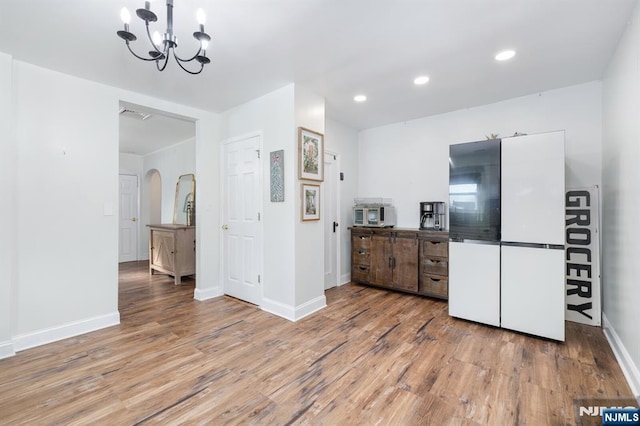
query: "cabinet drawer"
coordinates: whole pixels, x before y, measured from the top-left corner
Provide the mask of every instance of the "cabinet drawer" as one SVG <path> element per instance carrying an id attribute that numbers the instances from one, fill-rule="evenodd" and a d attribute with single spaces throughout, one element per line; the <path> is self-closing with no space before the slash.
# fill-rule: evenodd
<path id="1" fill-rule="evenodd" d="M 352 263 L 355 265 L 370 265 L 370 250 L 366 249 L 358 248 L 354 248 L 352 251 Z"/>
<path id="2" fill-rule="evenodd" d="M 434 276 L 425 274 L 421 277 L 421 281 L 419 291 L 422 293 L 426 293 L 443 297 L 444 298 L 448 298 L 448 278 L 440 276 Z"/>
<path id="3" fill-rule="evenodd" d="M 422 241 L 422 254 L 425 256 L 448 257 L 448 242 L 444 241 Z"/>
<path id="4" fill-rule="evenodd" d="M 352 265 L 352 273 L 351 280 L 359 282 L 370 282 L 370 269 L 368 265 Z"/>
<path id="5" fill-rule="evenodd" d="M 444 275 L 444 276 L 448 275 L 448 263 L 446 260 L 432 259 L 423 259 L 423 273 L 426 274 Z"/>
<path id="6" fill-rule="evenodd" d="M 371 235 L 354 234 L 352 237 L 352 247 L 354 250 L 361 249 L 369 249 L 371 246 Z"/>

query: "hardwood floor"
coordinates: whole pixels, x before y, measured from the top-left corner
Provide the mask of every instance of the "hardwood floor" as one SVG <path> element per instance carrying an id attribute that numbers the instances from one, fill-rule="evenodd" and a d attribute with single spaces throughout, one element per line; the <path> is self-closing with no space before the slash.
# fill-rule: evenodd
<path id="1" fill-rule="evenodd" d="M 451 318 L 447 315 L 446 302 L 350 284 L 327 291 L 328 308 L 293 323 L 226 296 L 202 302 L 193 300 L 194 281 L 185 278 L 182 286 L 174 286 L 172 278 L 156 275 L 149 277 L 146 261 L 121 265 L 120 298 L 121 325 L 17 353 L 16 357 L 0 360 L 0 424 L 276 424 L 421 424 L 502 425 L 509 424 L 554 425 L 578 423 L 576 398 L 634 398 L 600 329 L 567 322 L 567 342 L 561 344 Z"/>

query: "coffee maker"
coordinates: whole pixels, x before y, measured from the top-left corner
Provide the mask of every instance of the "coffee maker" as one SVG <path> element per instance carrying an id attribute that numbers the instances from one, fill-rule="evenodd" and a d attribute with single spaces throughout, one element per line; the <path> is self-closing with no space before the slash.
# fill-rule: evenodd
<path id="1" fill-rule="evenodd" d="M 445 229 L 445 202 L 420 202 L 420 230 L 441 230 Z"/>

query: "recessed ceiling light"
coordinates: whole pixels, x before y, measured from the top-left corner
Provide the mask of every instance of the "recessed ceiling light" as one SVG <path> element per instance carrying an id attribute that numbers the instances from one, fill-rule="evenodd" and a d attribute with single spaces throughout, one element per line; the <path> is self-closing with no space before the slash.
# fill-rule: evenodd
<path id="1" fill-rule="evenodd" d="M 510 59 L 514 57 L 516 53 L 514 50 L 504 50 L 495 55 L 495 60 L 500 61 L 505 61 Z"/>
<path id="2" fill-rule="evenodd" d="M 359 102 L 363 102 L 367 100 L 367 97 L 365 95 L 359 94 L 361 95 L 357 95 L 354 97 L 354 101 Z"/>
<path id="3" fill-rule="evenodd" d="M 426 84 L 429 80 L 429 77 L 427 76 L 420 76 L 414 79 L 414 84 L 417 85 L 422 85 Z"/>

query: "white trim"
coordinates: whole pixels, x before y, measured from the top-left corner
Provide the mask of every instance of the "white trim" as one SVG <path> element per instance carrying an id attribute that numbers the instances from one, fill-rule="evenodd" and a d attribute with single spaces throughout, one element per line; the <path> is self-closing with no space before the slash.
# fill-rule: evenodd
<path id="1" fill-rule="evenodd" d="M 295 321 L 299 320 L 320 310 L 327 306 L 326 303 L 326 298 L 324 294 L 323 295 L 309 301 L 295 308 Z"/>
<path id="2" fill-rule="evenodd" d="M 261 310 L 268 312 L 286 319 L 290 321 L 295 321 L 295 308 L 289 305 L 284 304 L 280 302 L 264 297 L 263 297 L 261 305 L 259 306 Z"/>
<path id="3" fill-rule="evenodd" d="M 6 341 L 4 342 L 0 342 L 0 359 L 11 357 L 15 355 L 15 353 L 12 341 Z"/>
<path id="4" fill-rule="evenodd" d="M 193 136 L 186 139 L 158 149 L 143 155 L 141 156 L 143 157 L 150 156 L 176 147 L 179 145 L 194 141 L 195 144 L 196 136 Z M 195 126 L 195 124 L 198 120 L 194 118 L 193 117 L 193 121 L 191 120 L 186 120 L 182 119 L 182 121 L 192 122 Z M 161 111 L 164 113 L 167 111 Z"/>
<path id="5" fill-rule="evenodd" d="M 83 334 L 116 325 L 120 324 L 120 316 L 118 311 L 112 313 L 83 320 L 72 322 L 58 326 L 20 335 L 13 337 L 13 344 L 16 352 Z"/>
<path id="6" fill-rule="evenodd" d="M 334 286 L 341 286 L 340 280 L 341 278 L 340 274 L 341 270 L 341 223 L 341 188 L 339 176 L 341 168 L 340 158 L 340 154 L 334 151 L 329 150 L 325 150 L 325 155 L 329 155 L 334 157 L 333 163 L 336 170 L 337 174 L 334 174 L 334 190 L 335 190 L 333 203 L 334 203 L 334 213 L 338 222 L 338 231 L 336 234 L 335 260 L 336 276 Z M 322 185 L 323 196 L 326 201 L 326 192 L 325 185 Z M 325 182 L 326 180 L 326 168 L 325 170 Z"/>
<path id="7" fill-rule="evenodd" d="M 267 298 L 263 298 L 260 308 L 264 311 L 268 312 L 294 322 L 307 316 L 325 307 L 326 307 L 326 297 L 323 295 L 296 307 L 284 304 Z"/>
<path id="8" fill-rule="evenodd" d="M 603 311 L 602 315 L 603 323 L 603 331 L 627 381 L 639 404 L 640 402 L 640 372 L 612 325 Z"/>
<path id="9" fill-rule="evenodd" d="M 339 285 L 344 285 L 350 283 L 351 281 L 351 276 L 350 272 L 342 275 L 341 276 L 341 284 Z"/>
<path id="10" fill-rule="evenodd" d="M 223 294 L 222 288 L 218 286 L 210 288 L 202 289 L 196 287 L 194 294 L 194 299 L 199 300 L 197 301 L 202 301 L 210 299 L 217 297 L 224 295 Z"/>

